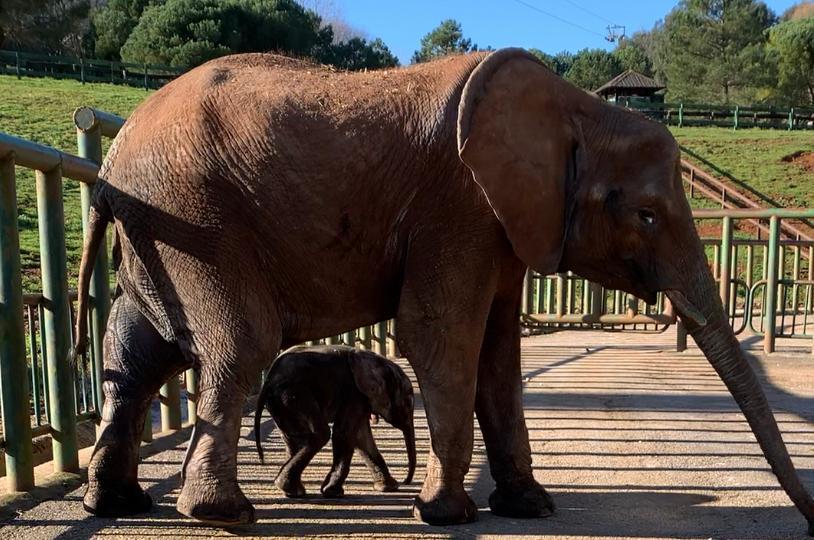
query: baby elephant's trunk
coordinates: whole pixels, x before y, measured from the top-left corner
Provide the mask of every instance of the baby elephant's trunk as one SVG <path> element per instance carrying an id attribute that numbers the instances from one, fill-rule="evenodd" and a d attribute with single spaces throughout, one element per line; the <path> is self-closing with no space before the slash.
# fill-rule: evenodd
<path id="1" fill-rule="evenodd" d="M 408 474 L 404 481 L 404 484 L 410 484 L 413 478 L 416 466 L 416 454 L 415 431 L 414 426 L 412 421 L 410 421 L 409 425 L 402 430 L 408 455 Z"/>

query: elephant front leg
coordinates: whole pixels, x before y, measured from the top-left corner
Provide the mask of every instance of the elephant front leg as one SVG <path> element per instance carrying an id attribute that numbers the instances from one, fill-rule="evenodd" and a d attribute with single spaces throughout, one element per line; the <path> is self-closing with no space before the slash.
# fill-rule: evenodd
<path id="1" fill-rule="evenodd" d="M 480 356 L 476 402 L 476 412 L 486 447 L 491 473 L 496 483 L 496 488 L 488 498 L 492 513 L 502 516 L 520 518 L 546 517 L 552 515 L 555 508 L 553 501 L 545 489 L 533 478 L 531 455 L 528 434 L 523 412 L 520 357 L 519 294 L 513 294 L 507 299 L 496 298 L 491 310 Z"/>
<path id="2" fill-rule="evenodd" d="M 478 347 L 477 339 L 467 339 L 479 335 L 478 327 L 473 330 L 446 328 L 437 324 L 432 326 L 407 324 L 399 318 L 399 347 L 407 356 L 417 376 L 429 426 L 431 446 L 427 462 L 426 478 L 414 505 L 414 517 L 433 525 L 446 525 L 472 522 L 477 519 L 477 508 L 463 487 L 464 478 L 468 471 L 473 447 L 473 417 Z"/>
<path id="3" fill-rule="evenodd" d="M 377 446 L 371 430 L 369 422 L 363 422 L 358 431 L 357 446 L 364 461 L 374 480 L 374 487 L 377 491 L 384 492 L 391 492 L 398 490 L 398 482 L 394 479 L 390 473 L 386 463 Z"/>

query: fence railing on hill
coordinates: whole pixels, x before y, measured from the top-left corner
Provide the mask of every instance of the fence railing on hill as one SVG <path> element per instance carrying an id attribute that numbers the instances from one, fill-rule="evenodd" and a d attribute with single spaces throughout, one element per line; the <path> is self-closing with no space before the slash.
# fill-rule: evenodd
<path id="1" fill-rule="evenodd" d="M 89 322 L 89 356 L 71 363 L 74 292 L 68 290 L 62 183 L 64 177 L 80 181 L 83 217 L 87 216 L 92 188 L 102 159 L 102 137 L 114 137 L 125 120 L 84 107 L 75 112 L 79 157 L 0 133 L 0 306 L 0 388 L 4 431 L 0 444 L 5 454 L 5 472 L 10 490 L 27 491 L 34 486 L 32 436 L 51 434 L 55 472 L 78 471 L 77 421 L 97 421 L 102 409 L 102 339 L 110 304 L 107 251 L 100 248 L 91 282 Z M 721 239 L 706 239 L 711 261 L 731 323 L 739 333 L 747 328 L 764 336 L 764 350 L 773 351 L 776 336 L 812 338 L 814 324 L 814 242 L 781 239 L 783 221 L 814 217 L 814 210 L 755 209 L 696 210 L 695 218 L 720 220 Z M 606 289 L 570 273 L 543 277 L 529 271 L 524 286 L 521 321 L 527 328 L 553 329 L 590 328 L 657 332 L 678 321 L 670 303 L 661 293 L 654 308 L 626 292 Z M 23 296 L 16 198 L 16 166 L 36 170 L 42 292 Z M 160 430 L 176 430 L 182 427 L 182 398 L 189 423 L 195 422 L 197 375 L 193 368 L 183 374 L 184 394 L 178 377 L 170 380 L 160 389 Z M 397 328 L 392 321 L 384 321 L 318 341 L 347 344 L 397 356 Z M 768 238 L 761 241 L 734 237 L 734 221 L 738 219 L 768 220 Z M 143 438 L 148 441 L 153 435 L 153 420 L 148 414 Z M 677 347 L 686 347 L 686 333 L 679 327 Z"/>
<path id="2" fill-rule="evenodd" d="M 59 79 L 70 79 L 84 82 L 103 82 L 153 89 L 159 88 L 184 73 L 185 69 L 159 65 L 118 62 L 94 59 L 75 58 L 61 56 L 0 50 L 0 74 L 15 75 L 19 78 L 24 77 L 47 77 Z"/>
<path id="3" fill-rule="evenodd" d="M 635 110 L 669 125 L 680 126 L 708 126 L 727 127 L 735 129 L 750 128 L 767 128 L 793 130 L 814 130 L 814 107 L 792 107 L 786 108 L 770 106 L 754 106 L 697 104 L 685 103 L 653 103 L 631 98 L 619 98 L 616 104 Z"/>

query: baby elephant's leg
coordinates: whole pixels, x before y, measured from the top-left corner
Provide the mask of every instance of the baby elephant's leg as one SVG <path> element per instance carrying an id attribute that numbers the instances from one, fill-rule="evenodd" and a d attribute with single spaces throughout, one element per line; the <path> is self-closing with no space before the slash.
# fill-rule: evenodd
<path id="1" fill-rule="evenodd" d="M 301 480 L 301 476 L 305 468 L 316 454 L 328 441 L 330 437 L 330 429 L 327 422 L 318 407 L 312 403 L 304 408 L 296 411 L 289 409 L 276 409 L 280 413 L 275 415 L 275 421 L 284 434 L 291 456 L 281 469 L 275 481 L 275 485 L 283 491 L 287 497 L 303 497 L 306 492 Z"/>
<path id="2" fill-rule="evenodd" d="M 398 487 L 398 482 L 392 477 L 384 460 L 377 447 L 371 431 L 369 423 L 365 422 L 358 431 L 357 446 L 364 461 L 373 476 L 374 484 L 374 488 L 379 491 L 384 492 L 396 491 Z"/>
<path id="3" fill-rule="evenodd" d="M 332 467 L 325 479 L 322 486 L 321 491 L 324 496 L 330 498 L 341 497 L 344 493 L 343 485 L 348 475 L 355 445 L 355 430 L 348 428 L 348 422 L 344 419 L 339 419 L 334 424 L 332 437 L 333 457 L 333 462 Z"/>

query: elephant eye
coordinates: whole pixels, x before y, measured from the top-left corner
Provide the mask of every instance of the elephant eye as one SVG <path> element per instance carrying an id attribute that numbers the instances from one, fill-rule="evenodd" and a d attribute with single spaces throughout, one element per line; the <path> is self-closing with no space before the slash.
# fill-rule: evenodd
<path id="1" fill-rule="evenodd" d="M 656 215 L 652 210 L 647 208 L 643 208 L 638 211 L 638 215 L 640 220 L 644 223 L 650 226 L 654 225 L 656 222 Z"/>

